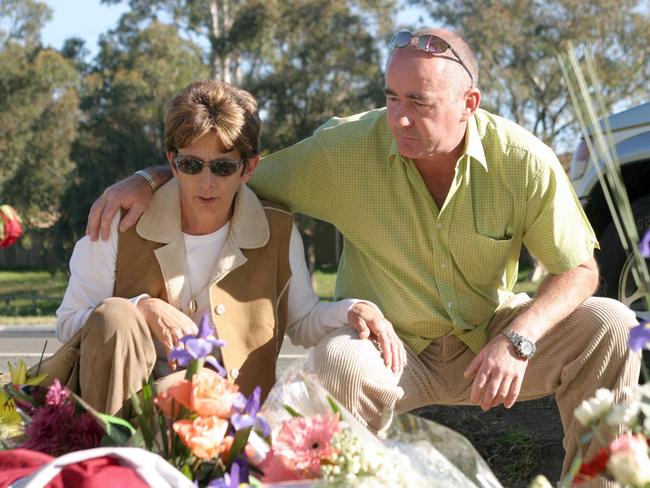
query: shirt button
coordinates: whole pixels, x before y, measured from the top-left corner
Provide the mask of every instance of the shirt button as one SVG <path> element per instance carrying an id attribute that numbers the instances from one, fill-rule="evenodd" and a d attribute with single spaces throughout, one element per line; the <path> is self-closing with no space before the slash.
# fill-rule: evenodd
<path id="1" fill-rule="evenodd" d="M 447 308 L 450 309 L 452 308 L 452 304 L 450 301 L 447 305 Z"/>
<path id="2" fill-rule="evenodd" d="M 239 371 L 238 368 L 232 368 L 230 372 L 230 375 L 233 380 L 237 379 L 239 375 Z"/>
<path id="3" fill-rule="evenodd" d="M 436 226 L 437 228 L 441 229 L 443 227 L 442 223 L 437 223 Z"/>
<path id="4" fill-rule="evenodd" d="M 225 312 L 225 305 L 223 304 L 219 304 L 214 308 L 214 312 L 218 315 L 223 315 Z"/>

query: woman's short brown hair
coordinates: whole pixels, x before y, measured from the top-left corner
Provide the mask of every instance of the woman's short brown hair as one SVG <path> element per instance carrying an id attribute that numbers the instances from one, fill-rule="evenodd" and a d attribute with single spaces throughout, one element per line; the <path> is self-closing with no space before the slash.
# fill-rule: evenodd
<path id="1" fill-rule="evenodd" d="M 192 82 L 168 103 L 165 113 L 165 143 L 167 151 L 176 152 L 181 148 L 189 146 L 210 131 L 214 131 L 227 152 L 234 150 L 239 151 L 242 158 L 249 158 L 259 153 L 261 122 L 257 110 L 257 102 L 250 93 L 223 82 L 214 80 Z"/>

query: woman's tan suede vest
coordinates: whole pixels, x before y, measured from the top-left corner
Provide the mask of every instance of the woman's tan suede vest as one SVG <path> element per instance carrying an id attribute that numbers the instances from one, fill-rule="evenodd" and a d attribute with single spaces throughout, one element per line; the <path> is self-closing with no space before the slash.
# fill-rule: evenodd
<path id="1" fill-rule="evenodd" d="M 240 249 L 245 259 L 235 263 L 217 263 L 217 268 L 223 267 L 209 287 L 210 309 L 217 336 L 227 343 L 221 350 L 222 360 L 230 378 L 236 382 L 244 395 L 249 395 L 257 384 L 261 386 L 264 399 L 275 382 L 276 363 L 285 333 L 287 312 L 287 291 L 291 275 L 289 260 L 289 246 L 292 227 L 292 214 L 265 202 L 261 204 L 269 228 L 268 241 L 259 247 Z M 164 279 L 159 255 L 155 252 L 165 244 L 142 238 L 134 227 L 119 235 L 114 296 L 129 298 L 145 293 L 168 302 L 168 283 Z M 231 221 L 231 234 L 233 225 L 247 225 L 246 214 L 239 216 L 238 223 Z M 250 225 L 260 220 L 251 219 Z M 166 222 L 161 220 L 160 225 L 165 226 Z M 205 266 L 214 266 L 213 262 Z"/>

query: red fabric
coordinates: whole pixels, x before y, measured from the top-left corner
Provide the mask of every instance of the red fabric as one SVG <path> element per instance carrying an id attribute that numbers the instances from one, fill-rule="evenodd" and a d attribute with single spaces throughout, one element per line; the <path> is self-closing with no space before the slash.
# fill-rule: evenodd
<path id="1" fill-rule="evenodd" d="M 4 204 L 0 209 L 0 216 L 3 222 L 0 225 L 4 225 L 4 238 L 0 240 L 0 247 L 8 247 L 14 244 L 23 233 L 23 229 L 19 218 L 13 207 Z"/>
<path id="2" fill-rule="evenodd" d="M 147 488 L 148 486 L 132 469 L 126 466 L 121 466 L 117 460 L 110 456 L 103 456 L 66 466 L 62 471 L 47 484 L 45 488 L 63 488 L 67 487 L 84 488 L 103 488 L 109 486 L 113 488 Z M 0 451 L 0 488 L 6 488 L 15 481 L 34 472 L 43 465 L 54 459 L 50 456 L 34 451 L 22 449 L 17 449 L 10 451 Z"/>

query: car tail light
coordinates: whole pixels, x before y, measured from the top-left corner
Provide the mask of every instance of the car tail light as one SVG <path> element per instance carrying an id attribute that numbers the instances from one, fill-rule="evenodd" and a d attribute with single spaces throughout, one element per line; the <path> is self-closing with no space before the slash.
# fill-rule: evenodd
<path id="1" fill-rule="evenodd" d="M 589 162 L 590 156 L 589 149 L 583 138 L 578 145 L 574 153 L 570 168 L 569 175 L 569 179 L 573 181 L 581 178 L 584 174 L 587 168 Z"/>

